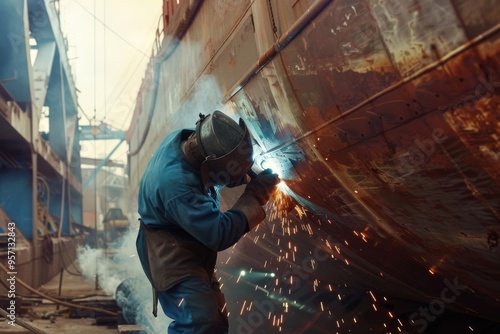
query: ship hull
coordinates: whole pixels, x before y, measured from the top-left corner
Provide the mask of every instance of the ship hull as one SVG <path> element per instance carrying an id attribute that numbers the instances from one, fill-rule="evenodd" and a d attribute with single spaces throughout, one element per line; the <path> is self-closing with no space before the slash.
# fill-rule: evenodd
<path id="1" fill-rule="evenodd" d="M 176 128 L 193 127 L 198 115 L 218 109 L 245 120 L 259 145 L 255 164 L 260 168 L 273 168 L 286 182 L 285 192 L 297 203 L 296 210 L 286 215 L 276 206 L 268 208 L 268 221 L 257 231 L 252 232 L 227 254 L 219 267 L 233 289 L 237 268 L 246 267 L 258 272 L 276 272 L 272 290 L 280 301 L 301 298 L 324 320 L 335 314 L 337 304 L 326 296 L 344 283 L 363 292 L 372 291 L 393 300 L 410 300 L 427 305 L 437 300 L 449 310 L 495 321 L 500 307 L 500 270 L 498 248 L 500 197 L 499 177 L 500 29 L 500 10 L 494 1 L 420 1 L 408 2 L 367 0 L 363 1 L 299 1 L 292 5 L 280 1 L 191 2 L 178 5 L 175 14 L 166 12 L 165 37 L 151 62 L 139 96 L 133 123 L 129 131 L 132 206 L 136 205 L 137 186 L 149 158 L 165 135 Z M 311 258 L 320 266 L 300 280 L 303 290 L 293 288 L 293 268 L 302 268 Z M 456 302 L 444 303 L 443 297 L 452 285 L 458 293 Z M 317 284 L 325 291 L 308 300 L 306 291 Z M 329 256 L 320 261 L 312 255 L 320 252 Z M 235 303 L 251 298 L 246 294 Z"/>

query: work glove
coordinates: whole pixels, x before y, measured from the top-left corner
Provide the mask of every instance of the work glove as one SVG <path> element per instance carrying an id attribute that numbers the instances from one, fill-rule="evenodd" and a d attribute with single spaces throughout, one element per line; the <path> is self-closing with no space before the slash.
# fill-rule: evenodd
<path id="1" fill-rule="evenodd" d="M 279 177 L 276 173 L 273 173 L 271 169 L 265 169 L 250 181 L 246 187 L 245 192 L 247 194 L 254 197 L 261 205 L 265 205 L 268 201 L 272 194 L 276 189 L 279 182 L 281 181 Z"/>
<path id="2" fill-rule="evenodd" d="M 262 207 L 262 205 L 266 204 L 274 190 L 275 190 L 280 180 L 277 174 L 273 174 L 271 169 L 266 169 L 249 182 L 244 192 L 235 204 L 232 209 L 241 211 L 247 219 L 249 230 L 251 230 L 266 218 L 266 214 Z"/>

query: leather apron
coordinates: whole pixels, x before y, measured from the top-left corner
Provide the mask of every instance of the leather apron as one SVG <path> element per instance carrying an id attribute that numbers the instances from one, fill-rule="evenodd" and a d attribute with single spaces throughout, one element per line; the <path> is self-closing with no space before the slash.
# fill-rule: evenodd
<path id="1" fill-rule="evenodd" d="M 154 306 L 153 314 L 156 316 L 157 312 L 157 292 L 166 291 L 183 280 L 193 276 L 201 277 L 205 279 L 209 285 L 213 285 L 213 278 L 217 255 L 217 252 L 215 252 L 194 238 L 184 230 L 180 229 L 170 229 L 158 227 L 152 227 L 145 224 L 141 221 L 136 243 L 139 257 L 143 268 L 153 288 Z"/>

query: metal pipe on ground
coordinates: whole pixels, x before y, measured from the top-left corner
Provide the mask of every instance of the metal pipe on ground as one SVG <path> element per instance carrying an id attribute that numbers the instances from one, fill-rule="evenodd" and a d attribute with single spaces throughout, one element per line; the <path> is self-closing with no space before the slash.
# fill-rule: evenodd
<path id="1" fill-rule="evenodd" d="M 84 309 L 102 313 L 116 317 L 117 313 L 106 310 L 98 308 L 80 305 L 62 301 L 45 294 L 35 289 L 20 279 L 16 277 L 16 282 L 23 286 L 31 292 L 51 301 L 58 304 L 71 308 L 80 309 Z M 0 269 L 4 271 L 7 275 L 9 272 L 4 265 L 0 264 Z"/>

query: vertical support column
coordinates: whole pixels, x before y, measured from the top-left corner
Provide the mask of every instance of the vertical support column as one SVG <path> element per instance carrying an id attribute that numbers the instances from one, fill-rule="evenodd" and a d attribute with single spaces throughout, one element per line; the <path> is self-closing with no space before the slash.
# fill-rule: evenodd
<path id="1" fill-rule="evenodd" d="M 37 158 L 37 153 L 32 150 L 31 158 L 32 162 L 32 221 L 32 240 L 33 264 L 33 282 L 32 280 L 31 285 L 37 287 L 39 282 L 40 266 L 40 261 L 37 261 L 40 255 L 37 226 L 38 224 L 38 201 L 37 178 L 38 173 Z"/>

